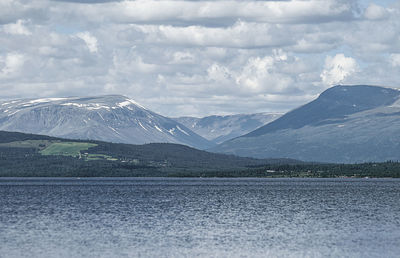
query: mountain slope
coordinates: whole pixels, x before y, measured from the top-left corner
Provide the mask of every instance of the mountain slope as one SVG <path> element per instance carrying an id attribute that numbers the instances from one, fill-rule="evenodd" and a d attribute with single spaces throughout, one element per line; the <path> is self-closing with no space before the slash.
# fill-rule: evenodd
<path id="1" fill-rule="evenodd" d="M 123 96 L 113 95 L 95 97 L 77 98 L 24 99 L 0 102 L 0 130 L 24 132 L 76 139 L 87 139 L 107 141 L 121 143 L 142 144 L 155 142 L 178 143 L 202 149 L 213 146 L 213 144 L 184 126 L 173 120 L 155 113 L 141 106 L 134 101 Z"/>
<path id="2" fill-rule="evenodd" d="M 400 160 L 400 91 L 394 89 L 372 86 L 356 85 L 358 86 L 335 86 L 325 91 L 315 100 L 248 134 L 224 143 L 212 149 L 214 151 L 252 157 L 284 157 L 298 159 L 306 161 L 343 162 L 347 163 L 394 160 Z"/>
<path id="3" fill-rule="evenodd" d="M 184 125 L 203 137 L 217 144 L 218 144 L 250 132 L 278 118 L 282 114 L 276 113 L 258 113 L 256 114 L 243 114 L 220 116 L 210 116 L 202 118 L 188 117 L 183 117 L 175 118 L 176 121 Z"/>

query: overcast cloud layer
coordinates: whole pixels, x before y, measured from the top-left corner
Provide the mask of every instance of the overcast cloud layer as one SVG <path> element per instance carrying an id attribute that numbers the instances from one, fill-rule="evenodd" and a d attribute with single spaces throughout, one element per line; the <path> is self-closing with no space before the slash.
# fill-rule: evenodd
<path id="1" fill-rule="evenodd" d="M 250 113 L 272 111 L 287 111 L 311 100 L 328 87 L 338 84 L 370 84 L 400 88 L 400 1 L 312 0 L 272 1 L 122 1 L 92 0 L 54 1 L 0 0 L 0 98 L 79 96 L 107 94 L 122 94 L 130 97 L 152 110 L 168 116 Z"/>

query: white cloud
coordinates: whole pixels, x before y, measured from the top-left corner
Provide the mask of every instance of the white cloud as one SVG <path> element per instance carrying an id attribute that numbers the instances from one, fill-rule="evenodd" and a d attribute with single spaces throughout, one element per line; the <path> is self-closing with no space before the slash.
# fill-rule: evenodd
<path id="1" fill-rule="evenodd" d="M 291 35 L 295 37 L 297 41 L 294 45 L 287 47 L 292 51 L 296 52 L 309 53 L 319 53 L 331 50 L 336 48 L 340 44 L 342 40 L 342 36 L 338 33 L 333 33 L 331 28 L 327 28 L 327 31 L 319 27 L 314 29 L 311 25 L 300 27 L 297 32 L 303 32 L 298 34 L 290 31 Z"/>
<path id="2" fill-rule="evenodd" d="M 155 44 L 153 43 L 168 45 L 215 47 L 233 47 L 237 48 L 258 47 L 268 47 L 280 45 L 282 46 L 292 43 L 292 40 L 286 34 L 279 25 L 273 25 L 262 23 L 250 23 L 239 21 L 232 26 L 225 28 L 214 28 L 199 26 L 190 26 L 182 27 L 159 25 L 137 25 L 136 28 L 140 30 L 146 35 L 145 42 Z"/>
<path id="3" fill-rule="evenodd" d="M 20 69 L 23 65 L 25 61 L 25 59 L 24 55 L 17 53 L 10 53 L 5 56 L 0 56 L 0 65 L 1 69 L 0 78 L 6 78 L 14 76 L 18 73 Z"/>
<path id="4" fill-rule="evenodd" d="M 9 34 L 20 35 L 30 35 L 32 34 L 26 26 L 24 25 L 26 22 L 20 19 L 15 23 L 12 23 L 4 25 L 3 26 L 4 33 L 5 32 Z"/>
<path id="5" fill-rule="evenodd" d="M 333 57 L 328 55 L 325 60 L 325 64 L 323 72 L 321 73 L 321 77 L 324 84 L 331 85 L 339 83 L 343 81 L 347 77 L 353 74 L 357 71 L 357 64 L 356 60 L 351 57 L 345 57 L 344 54 L 337 54 Z"/>
<path id="6" fill-rule="evenodd" d="M 301 0 L 283 1 L 179 1 L 169 1 L 140 0 L 136 1 L 127 1 L 93 5 L 82 5 L 78 12 L 92 19 L 105 19 L 120 23 L 173 23 L 180 22 L 192 24 L 197 22 L 203 23 L 213 23 L 224 24 L 231 23 L 238 19 L 257 22 L 280 23 L 307 23 L 315 21 L 328 21 L 344 19 L 350 19 L 352 16 L 352 5 L 345 1 L 329 0 L 322 1 L 318 0 L 313 0 L 305 1 Z M 102 17 L 97 16 L 100 12 Z"/>
<path id="7" fill-rule="evenodd" d="M 391 54 L 390 57 L 390 62 L 393 67 L 397 67 L 400 66 L 400 54 Z"/>
<path id="8" fill-rule="evenodd" d="M 81 39 L 86 43 L 87 47 L 91 53 L 95 53 L 98 52 L 98 43 L 97 38 L 93 36 L 88 32 L 79 32 L 81 33 L 77 33 L 76 36 Z"/>
<path id="9" fill-rule="evenodd" d="M 244 91 L 256 92 L 257 93 L 272 93 L 283 92 L 293 83 L 292 79 L 288 76 L 279 72 L 277 68 L 277 62 L 284 61 L 287 59 L 282 59 L 278 56 L 266 56 L 262 58 L 258 57 L 249 59 L 248 63 L 244 66 L 242 70 L 236 79 L 236 83 L 242 87 L 244 87 Z"/>
<path id="10" fill-rule="evenodd" d="M 244 60 L 240 57 L 234 59 L 226 65 L 214 63 L 208 67 L 206 80 L 212 85 L 215 90 L 213 90 L 214 94 L 218 93 L 220 95 L 245 96 L 263 94 L 272 94 L 285 95 L 285 92 L 289 94 L 300 90 L 302 82 L 302 78 L 313 68 L 307 68 L 302 61 L 298 58 L 290 55 L 280 49 L 273 49 L 270 55 L 262 56 L 254 56 Z"/>
<path id="11" fill-rule="evenodd" d="M 0 96 L 33 97 L 81 96 L 95 94 L 124 94 L 136 99 L 149 108 L 166 115 L 204 115 L 216 113 L 240 113 L 291 109 L 312 99 L 329 85 L 336 83 L 357 83 L 389 86 L 398 85 L 400 61 L 400 4 L 384 8 L 381 2 L 377 0 L 359 13 L 356 0 L 236 1 L 170 1 L 143 0 L 133 1 L 99 1 L 95 5 L 85 1 L 52 1 L 0 0 Z"/>
<path id="12" fill-rule="evenodd" d="M 388 18 L 388 13 L 386 9 L 384 7 L 371 3 L 366 9 L 364 13 L 365 18 L 372 20 L 378 20 L 386 18 Z"/>
<path id="13" fill-rule="evenodd" d="M 225 67 L 225 66 L 214 63 L 207 69 L 207 73 L 208 79 L 217 83 L 222 84 L 230 83 L 232 79 L 232 74 L 229 68 Z"/>
<path id="14" fill-rule="evenodd" d="M 173 52 L 173 57 L 171 63 L 172 64 L 192 64 L 195 62 L 195 58 L 194 55 L 189 52 L 185 52 L 179 51 L 174 53 Z"/>
<path id="15" fill-rule="evenodd" d="M 0 24 L 8 24 L 17 22 L 19 20 L 28 20 L 44 22 L 48 17 L 49 12 L 48 8 L 49 6 L 49 2 L 45 0 L 37 1 L 12 0 L 11 0 L 0 0 Z"/>
<path id="16" fill-rule="evenodd" d="M 112 63 L 113 65 L 110 71 L 116 74 L 125 74 L 128 76 L 135 74 L 146 74 L 151 73 L 157 71 L 157 65 L 150 63 L 145 62 L 142 57 L 135 52 L 131 51 L 127 53 L 124 51 L 114 53 Z"/>

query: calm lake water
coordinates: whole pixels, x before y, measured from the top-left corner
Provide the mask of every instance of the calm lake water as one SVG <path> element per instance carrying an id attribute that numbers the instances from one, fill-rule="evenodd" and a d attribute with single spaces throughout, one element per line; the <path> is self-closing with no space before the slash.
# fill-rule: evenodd
<path id="1" fill-rule="evenodd" d="M 0 257 L 204 257 L 400 257 L 400 180 L 390 179 L 172 179 L 158 178 L 36 179 L 1 178 L 0 183 Z"/>

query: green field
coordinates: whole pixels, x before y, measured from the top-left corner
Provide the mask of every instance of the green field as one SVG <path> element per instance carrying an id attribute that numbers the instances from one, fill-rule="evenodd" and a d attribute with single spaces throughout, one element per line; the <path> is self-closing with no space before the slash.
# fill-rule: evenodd
<path id="1" fill-rule="evenodd" d="M 88 161 L 99 160 L 118 161 L 118 159 L 113 157 L 109 155 L 101 154 L 85 153 L 81 153 L 81 151 L 85 151 L 92 147 L 98 146 L 98 144 L 82 142 L 66 142 L 46 140 L 27 140 L 23 141 L 17 141 L 6 143 L 0 143 L 0 147 L 23 148 L 33 148 L 38 150 L 41 155 L 58 155 L 76 157 L 82 158 L 84 160 Z"/>
<path id="2" fill-rule="evenodd" d="M 118 161 L 118 159 L 114 158 L 111 156 L 103 154 L 87 154 L 86 159 L 87 160 L 103 160 L 103 159 L 111 161 Z"/>
<path id="3" fill-rule="evenodd" d="M 80 142 L 55 142 L 50 145 L 44 149 L 39 152 L 43 155 L 59 155 L 77 157 L 81 155 L 80 152 L 86 150 L 90 149 L 89 148 L 97 146 L 97 144 Z"/>

